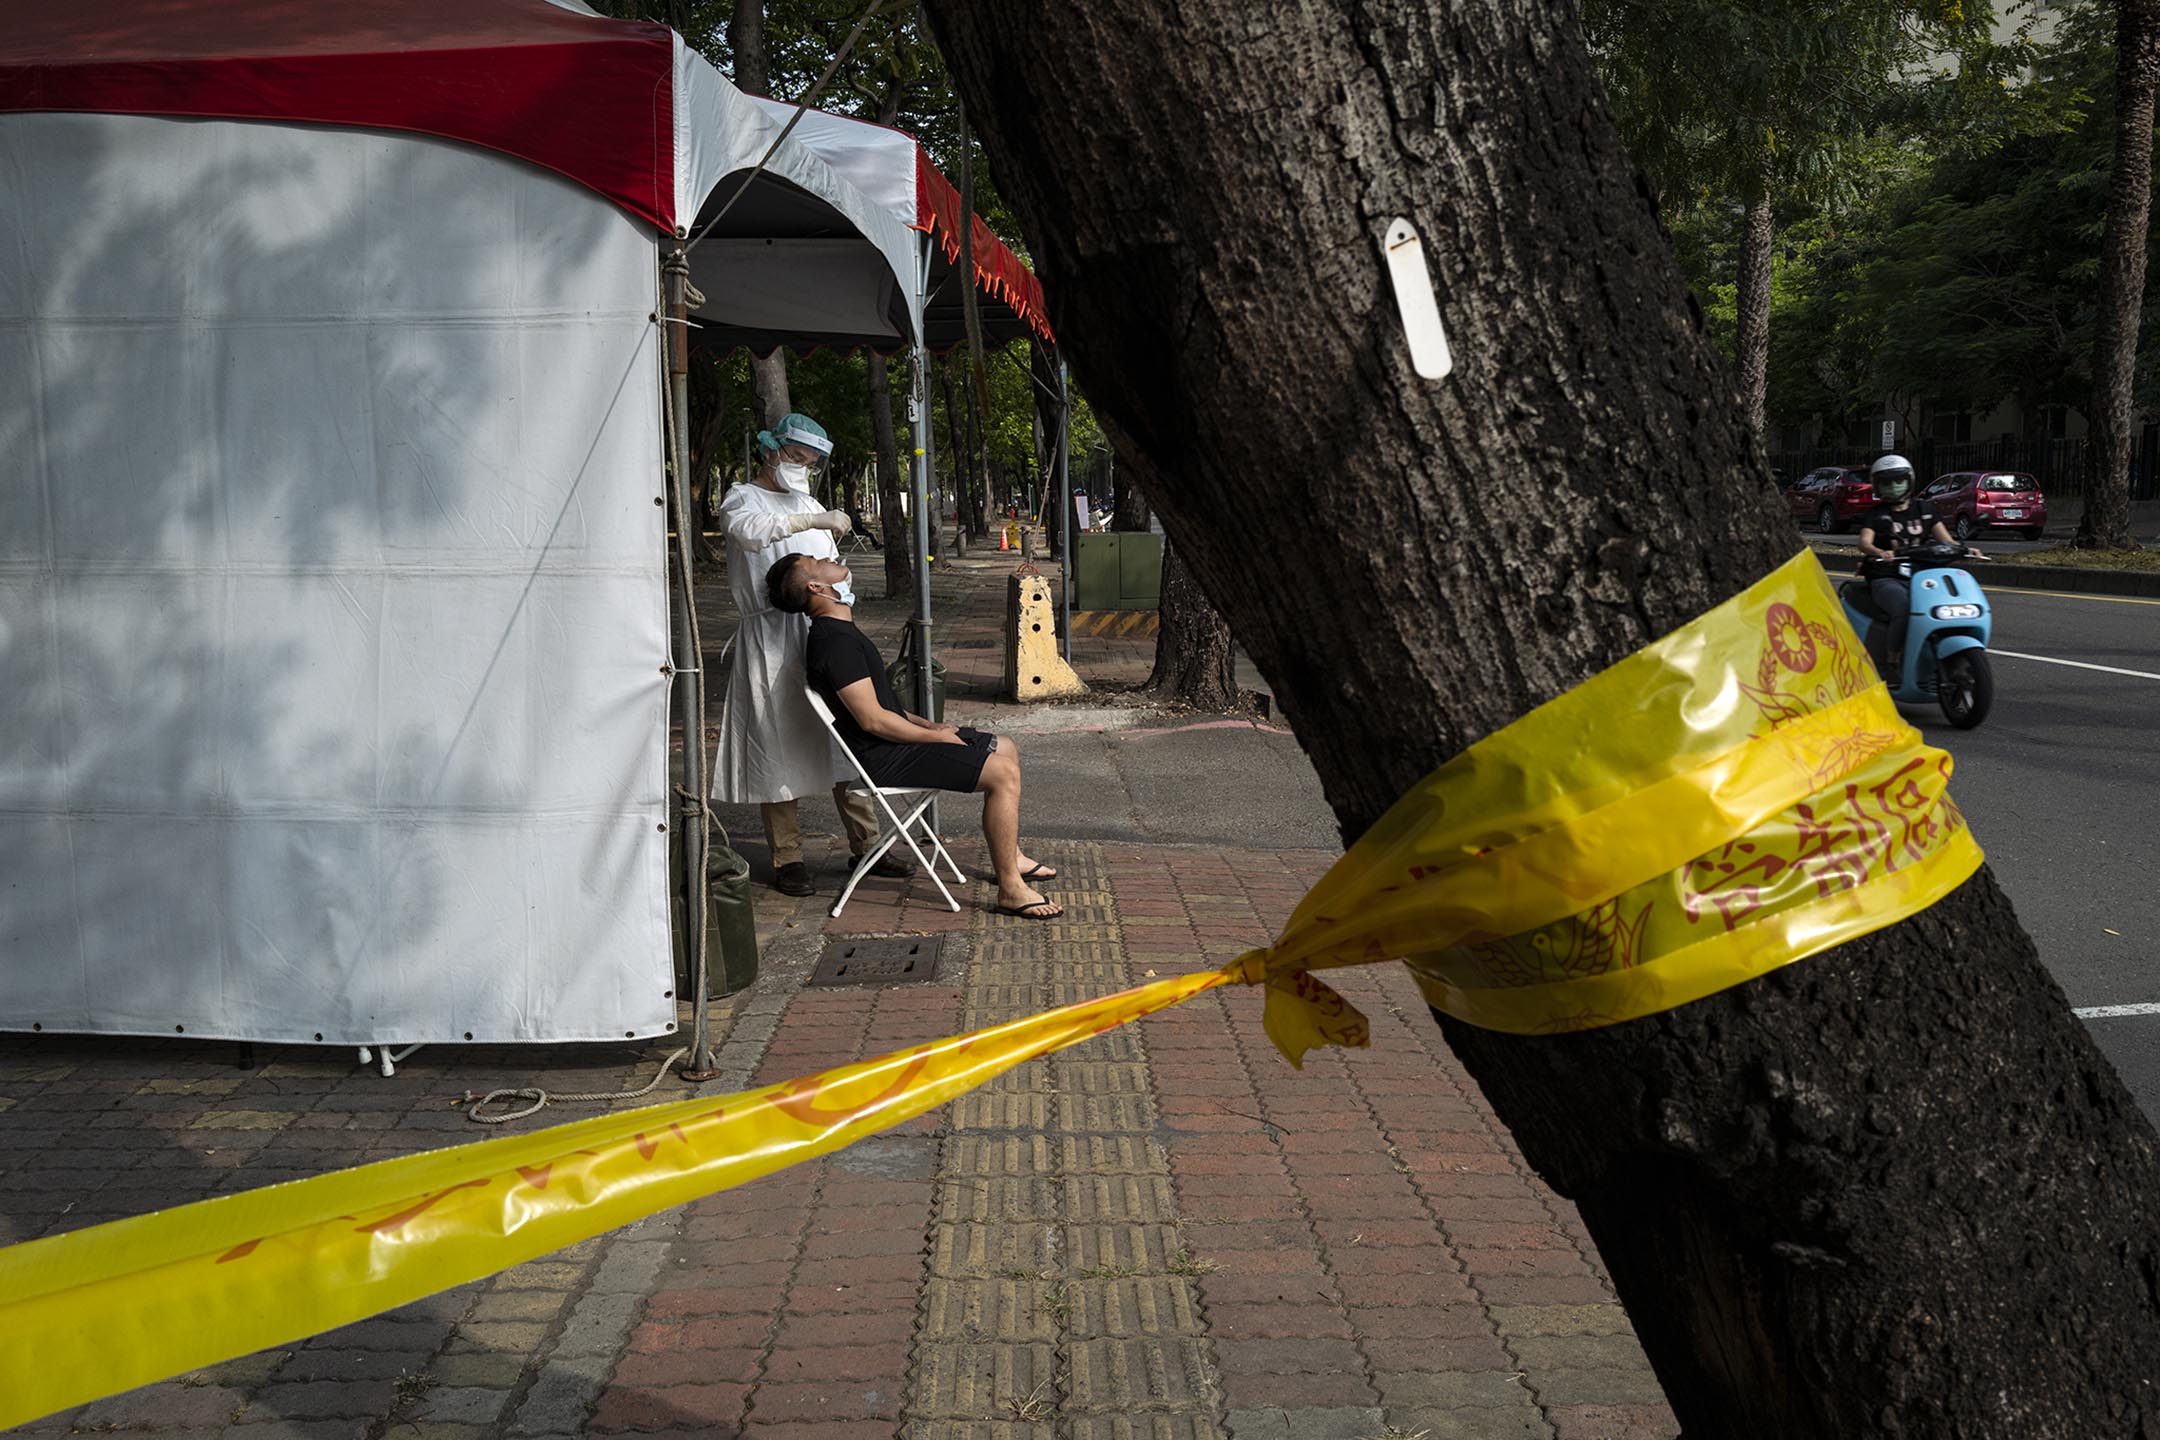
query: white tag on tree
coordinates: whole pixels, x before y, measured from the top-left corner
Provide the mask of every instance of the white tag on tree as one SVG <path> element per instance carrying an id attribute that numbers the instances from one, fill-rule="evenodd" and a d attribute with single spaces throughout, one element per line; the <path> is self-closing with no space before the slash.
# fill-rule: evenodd
<path id="1" fill-rule="evenodd" d="M 1407 220 L 1398 217 L 1391 223 L 1384 241 L 1388 267 L 1416 373 L 1426 379 L 1442 379 L 1452 371 L 1452 361 L 1418 234 Z"/>

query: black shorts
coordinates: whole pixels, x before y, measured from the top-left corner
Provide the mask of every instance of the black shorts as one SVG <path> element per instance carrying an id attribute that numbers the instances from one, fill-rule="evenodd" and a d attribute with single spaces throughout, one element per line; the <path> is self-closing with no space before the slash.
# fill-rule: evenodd
<path id="1" fill-rule="evenodd" d="M 958 729 L 964 744 L 894 744 L 878 746 L 874 752 L 861 757 L 865 769 L 881 787 L 943 790 L 964 793 L 975 792 L 986 761 L 996 748 L 997 736 L 968 727 Z"/>

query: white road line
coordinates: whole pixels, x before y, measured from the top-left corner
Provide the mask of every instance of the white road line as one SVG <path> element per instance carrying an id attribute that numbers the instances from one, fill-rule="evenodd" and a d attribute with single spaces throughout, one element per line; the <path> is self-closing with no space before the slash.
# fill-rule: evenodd
<path id="1" fill-rule="evenodd" d="M 2136 1004 L 2079 1008 L 2073 1012 L 2080 1018 L 2109 1018 L 2154 1015 L 2160 1015 L 2160 1003 L 2142 1003 Z"/>
<path id="2" fill-rule="evenodd" d="M 2060 592 L 1990 584 L 1987 588 L 1989 594 L 2010 594 L 2148 606 L 2160 606 L 2160 599 L 2119 596 L 2085 592 Z"/>
<path id="3" fill-rule="evenodd" d="M 2009 651 L 1990 647 L 1987 653 L 1992 656 L 2004 656 L 2089 670 L 2160 681 L 2160 673 L 2148 672 L 2103 665 Z"/>

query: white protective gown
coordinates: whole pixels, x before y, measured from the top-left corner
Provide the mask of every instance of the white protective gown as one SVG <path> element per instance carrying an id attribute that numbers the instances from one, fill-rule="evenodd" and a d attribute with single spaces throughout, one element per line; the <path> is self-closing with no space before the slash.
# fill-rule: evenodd
<path id="1" fill-rule="evenodd" d="M 753 482 L 732 485 L 720 506 L 719 520 L 726 537 L 731 591 L 741 619 L 733 646 L 713 786 L 714 798 L 728 803 L 775 803 L 829 792 L 845 765 L 804 695 L 804 651 L 809 617 L 773 610 L 766 596 L 765 573 L 784 555 L 795 552 L 822 559 L 838 559 L 834 534 L 821 528 L 787 534 L 789 517 L 826 509 L 811 496 L 792 491 L 773 491 Z"/>

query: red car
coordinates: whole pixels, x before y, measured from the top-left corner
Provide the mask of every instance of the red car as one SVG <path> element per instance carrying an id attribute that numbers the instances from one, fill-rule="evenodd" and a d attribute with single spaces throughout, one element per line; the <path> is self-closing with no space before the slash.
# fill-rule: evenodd
<path id="1" fill-rule="evenodd" d="M 1793 483 L 1784 493 L 1796 520 L 1802 523 L 1812 522 L 1825 534 L 1837 534 L 1874 507 L 1874 494 L 1865 467 L 1829 466 L 1812 470 Z"/>
<path id="2" fill-rule="evenodd" d="M 1951 473 L 1939 477 L 1922 492 L 1920 498 L 1932 506 L 1960 541 L 1990 527 L 2015 530 L 2028 539 L 2039 539 L 2047 520 L 2047 501 L 2036 479 L 2028 473 L 1984 472 Z"/>

